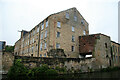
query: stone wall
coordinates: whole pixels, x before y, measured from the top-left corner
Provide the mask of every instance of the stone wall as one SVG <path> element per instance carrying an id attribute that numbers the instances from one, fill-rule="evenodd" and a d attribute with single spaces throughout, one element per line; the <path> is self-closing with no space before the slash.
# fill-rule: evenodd
<path id="1" fill-rule="evenodd" d="M 95 49 L 93 54 L 95 58 L 99 61 L 99 65 L 100 64 L 102 68 L 106 68 L 110 66 L 112 66 L 111 57 L 111 42 L 110 37 L 103 34 L 98 34 L 97 37 L 100 37 L 96 39 Z"/>
<path id="2" fill-rule="evenodd" d="M 79 39 L 79 46 L 80 58 L 81 56 L 84 57 L 87 55 L 92 55 L 92 57 L 94 57 L 102 68 L 106 68 L 110 66 L 112 66 L 112 62 L 111 51 L 111 42 L 110 37 L 100 33 L 99 34 L 95 34 L 84 36 L 80 36 Z"/>
<path id="3" fill-rule="evenodd" d="M 120 66 L 120 44 L 113 41 L 111 41 L 111 51 L 112 55 L 111 53 L 112 57 L 113 65 L 116 66 Z"/>
<path id="4" fill-rule="evenodd" d="M 13 53 L 5 52 L 3 52 L 2 57 L 2 74 L 6 74 L 10 68 L 12 66 L 14 61 L 14 57 Z"/>
<path id="5" fill-rule="evenodd" d="M 2 52 L 0 50 L 0 74 L 2 74 Z"/>
<path id="6" fill-rule="evenodd" d="M 101 68 L 97 62 L 95 58 L 85 58 L 87 59 L 83 58 L 84 59 L 76 58 L 49 58 L 45 57 L 47 58 L 43 57 L 31 57 L 19 56 L 15 56 L 15 59 L 22 59 L 22 62 L 26 67 L 31 68 L 38 67 L 42 65 L 42 64 L 46 64 L 50 67 L 55 68 L 57 66 L 61 67 L 65 67 L 69 73 L 70 72 L 72 71 L 73 72 L 88 72 L 98 70 Z"/>

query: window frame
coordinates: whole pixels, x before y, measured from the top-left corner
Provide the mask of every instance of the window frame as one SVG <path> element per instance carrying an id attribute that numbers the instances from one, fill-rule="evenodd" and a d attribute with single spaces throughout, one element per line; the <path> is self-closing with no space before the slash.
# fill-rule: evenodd
<path id="1" fill-rule="evenodd" d="M 59 20 L 57 23 L 57 27 L 60 28 L 61 28 L 61 22 Z"/>
<path id="2" fill-rule="evenodd" d="M 72 28 L 72 32 L 75 32 L 75 29 L 73 25 Z"/>
<path id="3" fill-rule="evenodd" d="M 74 15 L 74 21 L 77 21 L 77 17 L 78 16 Z"/>
<path id="4" fill-rule="evenodd" d="M 40 47 L 40 51 L 42 51 L 42 46 L 43 44 L 41 42 Z"/>
<path id="5" fill-rule="evenodd" d="M 44 28 L 44 22 L 42 22 L 41 29 L 42 31 Z"/>
<path id="6" fill-rule="evenodd" d="M 33 37 L 32 43 L 34 43 L 34 39 Z"/>
<path id="7" fill-rule="evenodd" d="M 82 24 L 84 25 L 84 20 L 82 18 L 81 23 Z"/>
<path id="8" fill-rule="evenodd" d="M 66 12 L 66 19 L 69 19 L 69 12 Z"/>
<path id="9" fill-rule="evenodd" d="M 75 36 L 72 35 L 72 42 L 75 42 Z"/>
<path id="10" fill-rule="evenodd" d="M 71 51 L 74 52 L 75 51 L 75 47 L 73 46 L 71 46 Z"/>
<path id="11" fill-rule="evenodd" d="M 37 29 L 37 34 L 39 31 L 39 26 Z"/>
<path id="12" fill-rule="evenodd" d="M 43 31 L 41 34 L 41 39 L 43 39 Z"/>
<path id="13" fill-rule="evenodd" d="M 60 47 L 60 43 L 56 43 L 56 49 L 59 49 Z"/>
<path id="14" fill-rule="evenodd" d="M 42 57 L 42 54 L 40 54 L 40 57 Z"/>
<path id="15" fill-rule="evenodd" d="M 45 58 L 47 56 L 45 52 L 44 55 Z"/>
<path id="16" fill-rule="evenodd" d="M 44 48 L 45 49 L 47 49 L 47 43 L 45 41 Z"/>
<path id="17" fill-rule="evenodd" d="M 33 30 L 33 37 L 35 34 L 35 30 Z"/>
<path id="18" fill-rule="evenodd" d="M 45 32 L 45 39 L 47 36 L 47 29 Z"/>
<path id="19" fill-rule="evenodd" d="M 86 31 L 84 29 L 83 31 L 83 35 L 86 35 Z"/>
<path id="20" fill-rule="evenodd" d="M 60 36 L 60 32 L 57 31 L 57 33 L 56 37 L 59 38 Z"/>
<path id="21" fill-rule="evenodd" d="M 33 52 L 34 46 L 32 46 L 32 54 Z"/>
<path id="22" fill-rule="evenodd" d="M 46 29 L 48 26 L 48 20 L 46 20 Z"/>

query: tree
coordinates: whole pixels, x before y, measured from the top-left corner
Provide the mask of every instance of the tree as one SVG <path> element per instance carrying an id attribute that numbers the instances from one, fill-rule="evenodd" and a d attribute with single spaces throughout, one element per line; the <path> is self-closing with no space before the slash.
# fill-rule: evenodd
<path id="1" fill-rule="evenodd" d="M 14 52 L 14 46 L 8 46 L 8 44 L 5 48 L 5 52 Z"/>

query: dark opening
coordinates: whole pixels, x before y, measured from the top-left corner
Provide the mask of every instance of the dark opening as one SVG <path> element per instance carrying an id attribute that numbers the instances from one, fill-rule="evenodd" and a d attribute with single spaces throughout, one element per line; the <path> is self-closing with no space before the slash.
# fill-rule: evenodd
<path id="1" fill-rule="evenodd" d="M 84 45 L 85 47 L 85 42 Z"/>
<path id="2" fill-rule="evenodd" d="M 80 53 L 81 58 L 86 58 L 93 57 L 92 54 L 92 52 L 87 52 L 89 53 Z"/>
<path id="3" fill-rule="evenodd" d="M 74 46 L 72 46 L 71 49 L 72 53 L 74 50 Z"/>
<path id="4" fill-rule="evenodd" d="M 108 55 L 106 55 L 106 58 L 108 58 Z"/>
<path id="5" fill-rule="evenodd" d="M 107 48 L 107 43 L 105 43 L 105 47 Z"/>

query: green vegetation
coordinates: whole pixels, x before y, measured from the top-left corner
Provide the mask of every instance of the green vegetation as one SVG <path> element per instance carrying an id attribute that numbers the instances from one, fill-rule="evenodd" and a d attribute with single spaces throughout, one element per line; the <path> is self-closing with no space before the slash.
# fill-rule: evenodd
<path id="1" fill-rule="evenodd" d="M 65 73 L 66 71 L 66 69 L 64 68 L 56 67 L 55 69 L 47 67 L 49 66 L 45 64 L 44 64 L 39 67 L 34 67 L 36 68 L 29 69 L 23 65 L 21 59 L 16 59 L 18 60 L 15 60 L 14 64 L 10 69 L 8 72 L 7 77 L 9 80 L 13 80 L 22 79 L 23 80 L 23 79 L 27 80 L 40 79 L 57 79 L 58 78 L 57 74 L 58 76 L 58 73 Z"/>
<path id="2" fill-rule="evenodd" d="M 107 72 L 120 70 L 120 67 L 107 67 L 109 68 L 105 68 L 101 69 L 101 72 Z"/>
<path id="3" fill-rule="evenodd" d="M 14 52 L 14 46 L 8 46 L 8 44 L 5 48 L 5 52 Z"/>
<path id="4" fill-rule="evenodd" d="M 58 66 L 56 66 L 55 70 L 56 68 L 57 72 L 62 73 L 66 73 L 66 68 L 64 67 L 61 68 Z"/>
<path id="5" fill-rule="evenodd" d="M 24 76 L 25 79 L 26 77 L 26 75 L 28 71 L 26 67 L 22 64 L 21 63 L 21 59 L 17 59 L 19 60 L 16 60 L 14 64 L 10 69 L 8 72 L 8 75 L 7 75 L 9 79 L 11 79 L 15 80 L 20 77 Z"/>

